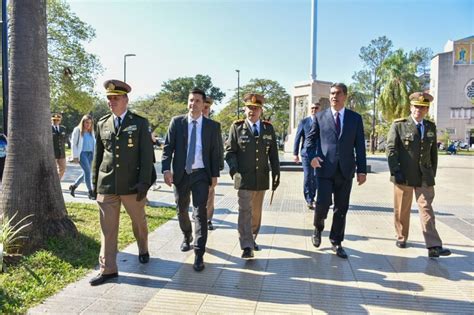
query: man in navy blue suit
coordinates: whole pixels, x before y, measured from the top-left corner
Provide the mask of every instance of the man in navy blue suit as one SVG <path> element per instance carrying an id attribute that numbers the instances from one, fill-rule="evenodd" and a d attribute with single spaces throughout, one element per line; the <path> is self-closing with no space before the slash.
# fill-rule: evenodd
<path id="1" fill-rule="evenodd" d="M 311 240 L 315 247 L 319 247 L 321 243 L 321 234 L 324 228 L 324 223 L 334 195 L 334 205 L 333 220 L 329 238 L 336 255 L 345 259 L 347 255 L 341 244 L 344 239 L 344 233 L 353 177 L 357 172 L 357 181 L 360 186 L 366 181 L 366 158 L 364 133 L 362 117 L 357 113 L 344 107 L 347 96 L 347 87 L 342 83 L 334 83 L 330 90 L 330 101 L 331 107 L 318 113 L 305 142 L 308 156 L 311 160 L 311 166 L 315 167 L 319 184 L 314 217 L 315 230 Z"/>
<path id="2" fill-rule="evenodd" d="M 315 117 L 315 114 L 320 111 L 321 106 L 320 103 L 313 103 L 309 108 L 309 115 L 305 118 L 301 120 L 298 126 L 295 138 L 294 148 L 293 152 L 294 156 L 294 162 L 299 163 L 300 161 L 299 156 L 299 152 L 301 156 L 301 160 L 304 172 L 304 185 L 303 187 L 304 197 L 307 203 L 307 207 L 313 210 L 315 207 L 315 198 L 317 186 L 317 179 L 315 171 L 310 164 L 311 161 L 308 157 L 306 148 L 304 144 L 306 136 L 308 135 Z"/>
<path id="3" fill-rule="evenodd" d="M 195 221 L 195 233 L 196 239 L 194 243 L 195 260 L 193 267 L 195 271 L 201 271 L 205 268 L 203 257 L 206 245 L 208 232 L 207 225 L 207 202 L 209 189 L 215 187 L 219 176 L 220 156 L 218 127 L 216 123 L 202 115 L 202 111 L 206 97 L 204 91 L 194 88 L 188 95 L 188 114 L 173 117 L 170 123 L 163 148 L 162 161 L 162 170 L 165 183 L 169 186 L 174 185 L 175 195 L 177 206 L 177 214 L 180 227 L 184 235 L 184 239 L 181 245 L 181 251 L 187 251 L 191 250 L 192 234 L 192 227 L 188 211 L 191 192 L 193 201 L 193 210 Z"/>

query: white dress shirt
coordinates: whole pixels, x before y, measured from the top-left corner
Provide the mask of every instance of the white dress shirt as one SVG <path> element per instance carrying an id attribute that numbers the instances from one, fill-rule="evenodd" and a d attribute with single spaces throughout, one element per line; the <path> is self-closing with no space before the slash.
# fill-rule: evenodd
<path id="1" fill-rule="evenodd" d="M 424 134 L 425 130 L 424 130 L 425 128 L 423 123 L 423 119 L 419 122 L 414 119 L 412 115 L 411 117 L 413 120 L 416 126 L 419 124 L 421 124 L 421 133 L 420 138 L 423 139 Z"/>
<path id="2" fill-rule="evenodd" d="M 121 119 L 121 124 L 123 123 L 124 119 L 124 118 L 126 115 L 128 111 L 129 110 L 125 110 L 125 111 L 122 115 L 118 116 L 117 117 L 114 113 L 113 115 L 114 119 L 114 127 L 116 128 L 120 127 L 118 125 L 118 119 L 116 118 L 120 117 Z"/>
<path id="3" fill-rule="evenodd" d="M 195 119 L 197 123 L 196 124 L 196 140 L 195 155 L 194 162 L 192 166 L 192 169 L 204 168 L 202 148 L 202 133 L 203 117 L 202 115 L 197 119 Z M 189 114 L 188 116 L 188 151 L 189 153 L 189 151 L 191 136 L 193 125 L 192 121 L 194 120 Z"/>
<path id="4" fill-rule="evenodd" d="M 258 132 L 259 136 L 260 134 L 260 120 L 259 120 L 254 123 L 252 122 L 247 118 L 247 121 L 250 126 L 251 126 L 252 133 L 253 135 L 253 125 L 256 124 L 256 128 Z"/>

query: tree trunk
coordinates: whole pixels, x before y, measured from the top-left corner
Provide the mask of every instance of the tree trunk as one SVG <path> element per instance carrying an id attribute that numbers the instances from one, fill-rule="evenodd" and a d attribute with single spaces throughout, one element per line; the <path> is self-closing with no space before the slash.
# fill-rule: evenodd
<path id="1" fill-rule="evenodd" d="M 9 113 L 9 144 L 3 180 L 3 191 L 0 207 L 0 213 L 9 217 L 18 212 L 17 221 L 32 213 L 31 224 L 23 235 L 28 237 L 23 244 L 21 252 L 28 253 L 42 247 L 50 236 L 77 235 L 77 230 L 73 222 L 68 218 L 54 159 L 50 118 L 51 116 L 50 107 L 47 50 L 46 0 L 12 0 L 11 5 L 10 68 Z"/>

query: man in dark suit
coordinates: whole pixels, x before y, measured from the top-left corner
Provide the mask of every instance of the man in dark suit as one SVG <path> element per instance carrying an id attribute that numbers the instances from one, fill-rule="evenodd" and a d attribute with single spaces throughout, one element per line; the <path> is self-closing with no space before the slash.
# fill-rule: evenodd
<path id="1" fill-rule="evenodd" d="M 51 119 L 52 121 L 52 126 L 53 144 L 55 159 L 57 167 L 60 181 L 64 175 L 66 169 L 65 146 L 67 138 L 66 133 L 66 128 L 61 125 L 62 115 L 60 114 L 53 114 Z"/>
<path id="2" fill-rule="evenodd" d="M 304 183 L 303 190 L 308 209 L 314 209 L 315 205 L 314 205 L 317 186 L 317 179 L 316 174 L 314 168 L 310 164 L 311 161 L 308 158 L 305 145 L 304 144 L 306 136 L 308 135 L 315 117 L 316 113 L 320 111 L 321 106 L 320 103 L 313 103 L 309 108 L 309 114 L 306 118 L 302 119 L 298 126 L 295 138 L 294 149 L 293 153 L 294 155 L 294 162 L 298 163 L 300 162 L 299 155 L 300 152 L 304 175 Z"/>
<path id="3" fill-rule="evenodd" d="M 101 250 L 99 259 L 100 267 L 100 273 L 90 281 L 90 285 L 98 285 L 119 276 L 116 260 L 117 250 L 117 239 L 119 224 L 120 209 L 122 204 L 131 218 L 134 235 L 137 241 L 139 255 L 138 259 L 140 263 L 148 263 L 149 259 L 148 244 L 148 232 L 145 211 L 146 195 L 151 183 L 153 164 L 153 148 L 150 139 L 149 125 L 146 119 L 128 110 L 128 94 L 131 90 L 130 86 L 124 82 L 117 80 L 107 80 L 104 84 L 111 113 L 100 118 L 97 125 L 96 142 L 92 167 L 92 174 L 93 196 L 97 195 L 96 199 L 100 209 L 100 220 L 102 236 L 101 241 Z"/>
<path id="4" fill-rule="evenodd" d="M 334 83 L 330 90 L 330 108 L 318 113 L 305 142 L 312 166 L 316 169 L 319 184 L 314 219 L 315 230 L 311 240 L 315 247 L 319 247 L 321 243 L 321 234 L 324 228 L 324 223 L 334 194 L 334 206 L 333 221 L 329 238 L 335 252 L 340 258 L 348 258 L 341 244 L 344 239 L 344 234 L 352 182 L 355 172 L 357 172 L 357 181 L 360 186 L 366 181 L 366 158 L 364 132 L 362 118 L 359 114 L 344 107 L 347 96 L 347 87 L 342 83 Z"/>
<path id="5" fill-rule="evenodd" d="M 169 187 L 174 183 L 178 218 L 181 230 L 185 236 L 181 246 L 181 251 L 187 251 L 191 249 L 192 235 L 192 228 L 188 210 L 191 191 L 193 202 L 193 212 L 195 220 L 195 240 L 194 244 L 195 258 L 193 268 L 197 271 L 202 271 L 204 267 L 203 257 L 207 240 L 208 231 L 207 226 L 207 211 L 206 206 L 210 187 L 215 188 L 219 174 L 219 153 L 217 124 L 202 115 L 202 111 L 206 97 L 205 93 L 199 89 L 193 89 L 188 95 L 188 104 L 189 114 L 178 116 L 172 118 L 165 140 L 162 157 L 162 170 L 165 182 Z"/>

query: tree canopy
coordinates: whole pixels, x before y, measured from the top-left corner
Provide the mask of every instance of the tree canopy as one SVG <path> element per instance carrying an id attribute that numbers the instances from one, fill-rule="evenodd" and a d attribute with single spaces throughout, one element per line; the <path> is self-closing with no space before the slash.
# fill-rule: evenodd
<path id="1" fill-rule="evenodd" d="M 47 22 L 48 58 L 51 104 L 51 110 L 59 112 L 66 112 L 77 111 L 81 113 L 88 113 L 93 106 L 94 87 L 97 76 L 102 71 L 102 67 L 97 56 L 86 51 L 83 44 L 91 41 L 95 36 L 95 30 L 90 26 L 78 18 L 71 10 L 69 4 L 62 0 L 47 0 Z"/>
<path id="2" fill-rule="evenodd" d="M 271 121 L 275 129 L 276 133 L 283 137 L 286 135 L 289 122 L 289 106 L 290 96 L 282 86 L 276 81 L 265 79 L 252 79 L 250 82 L 242 87 L 240 93 L 241 98 L 240 107 L 240 112 L 243 112 L 244 103 L 242 99 L 245 94 L 250 93 L 256 93 L 261 94 L 265 97 L 264 110 L 261 118 Z M 219 121 L 222 125 L 222 130 L 227 131 L 234 120 L 237 119 L 237 90 L 228 105 L 215 116 L 215 119 Z"/>
<path id="3" fill-rule="evenodd" d="M 201 89 L 205 92 L 206 96 L 210 96 L 214 101 L 219 102 L 225 97 L 225 93 L 219 88 L 214 86 L 212 82 L 211 77 L 207 75 L 198 74 L 194 77 L 182 77 L 166 81 L 162 85 L 162 89 L 160 93 L 167 95 L 169 99 L 175 102 L 179 102 L 187 104 L 188 97 L 189 91 L 196 87 Z"/>

